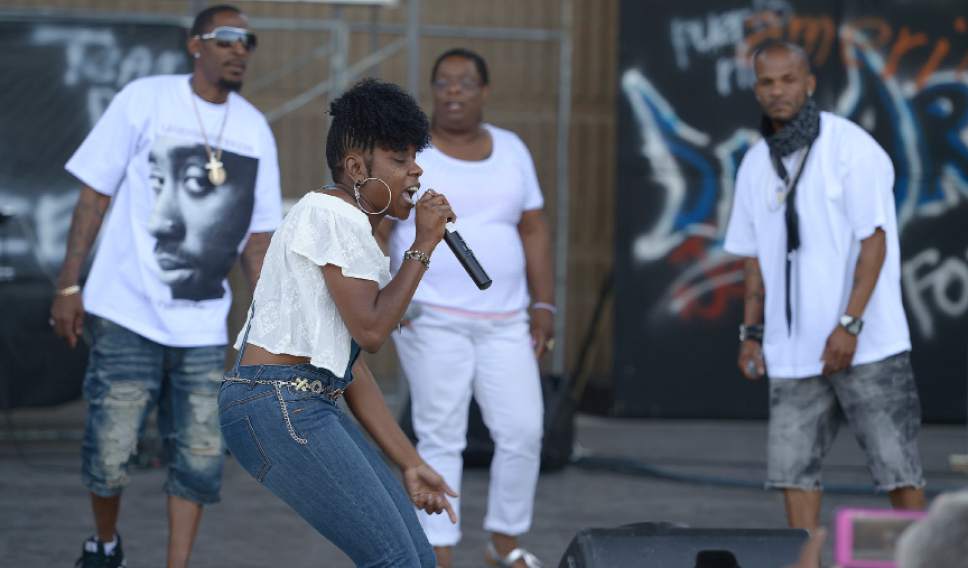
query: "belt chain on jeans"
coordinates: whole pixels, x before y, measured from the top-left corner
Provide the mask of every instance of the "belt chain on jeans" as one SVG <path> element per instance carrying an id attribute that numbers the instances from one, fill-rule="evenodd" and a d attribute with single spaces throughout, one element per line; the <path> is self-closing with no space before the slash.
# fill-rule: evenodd
<path id="1" fill-rule="evenodd" d="M 311 380 L 304 378 L 297 378 L 293 380 L 274 380 L 244 379 L 240 377 L 223 377 L 223 382 L 229 382 L 249 384 L 259 384 L 270 385 L 280 388 L 286 386 L 293 390 L 304 392 L 311 392 L 316 395 L 320 395 L 332 401 L 337 400 L 344 394 L 345 388 L 335 388 L 326 386 L 319 380 Z"/>

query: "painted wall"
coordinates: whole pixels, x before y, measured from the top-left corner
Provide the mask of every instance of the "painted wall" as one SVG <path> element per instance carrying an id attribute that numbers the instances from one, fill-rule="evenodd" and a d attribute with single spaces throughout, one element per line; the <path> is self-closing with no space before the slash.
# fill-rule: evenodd
<path id="1" fill-rule="evenodd" d="M 754 75 L 747 56 L 753 47 L 771 36 L 797 42 L 806 48 L 818 78 L 816 97 L 822 108 L 849 118 L 866 128 L 892 156 L 897 178 L 895 193 L 901 234 L 903 294 L 914 346 L 912 354 L 926 419 L 946 421 L 964 419 L 968 376 L 968 67 L 968 14 L 958 2 L 922 1 L 697 1 L 686 3 L 625 1 L 621 3 L 620 34 L 616 213 L 615 412 L 628 415 L 752 417 L 766 415 L 766 384 L 745 382 L 736 369 L 736 330 L 742 316 L 742 263 L 721 250 L 731 205 L 734 176 L 744 153 L 758 137 L 759 112 L 751 90 Z"/>

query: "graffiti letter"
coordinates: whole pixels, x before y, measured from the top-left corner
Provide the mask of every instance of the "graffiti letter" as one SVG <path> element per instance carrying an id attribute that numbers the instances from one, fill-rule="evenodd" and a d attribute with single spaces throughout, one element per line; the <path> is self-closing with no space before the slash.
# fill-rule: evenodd
<path id="1" fill-rule="evenodd" d="M 801 35 L 803 40 L 802 44 L 807 53 L 812 55 L 814 64 L 820 66 L 826 62 L 836 37 L 836 30 L 832 17 L 826 16 L 810 17 L 796 16 L 791 19 L 788 30 L 788 37 L 790 41 L 800 43 Z"/>
<path id="2" fill-rule="evenodd" d="M 106 29 L 78 29 L 73 27 L 41 26 L 34 31 L 33 41 L 39 45 L 52 44 L 65 44 L 67 66 L 63 82 L 67 86 L 73 86 L 84 80 L 96 83 L 108 83 L 114 81 L 116 68 L 121 56 L 113 31 Z"/>
<path id="3" fill-rule="evenodd" d="M 911 34 L 906 26 L 901 28 L 900 32 L 889 56 L 887 63 L 884 67 L 882 77 L 886 79 L 894 75 L 899 67 L 900 59 L 908 52 L 920 46 L 926 45 L 929 41 L 927 36 L 922 33 Z"/>
<path id="4" fill-rule="evenodd" d="M 117 87 L 122 87 L 129 82 L 135 79 L 147 76 L 151 74 L 153 59 L 152 53 L 147 47 L 141 46 L 136 46 L 127 53 L 121 62 L 117 80 Z"/>
<path id="5" fill-rule="evenodd" d="M 903 279 L 910 307 L 921 334 L 930 340 L 934 335 L 934 323 L 931 312 L 922 295 L 926 291 L 931 291 L 930 297 L 939 314 L 952 318 L 961 317 L 968 309 L 968 263 L 964 260 L 954 257 L 947 258 L 937 267 L 920 277 L 921 267 L 937 265 L 940 259 L 940 252 L 935 248 L 928 248 L 904 263 L 902 271 Z"/>
<path id="6" fill-rule="evenodd" d="M 903 264 L 902 277 L 913 317 L 922 335 L 927 338 L 933 337 L 934 333 L 933 321 L 928 307 L 922 297 L 922 292 L 926 289 L 933 287 L 933 283 L 929 275 L 919 280 L 918 274 L 924 266 L 931 266 L 937 263 L 940 256 L 939 250 L 930 248 L 919 253 Z"/>

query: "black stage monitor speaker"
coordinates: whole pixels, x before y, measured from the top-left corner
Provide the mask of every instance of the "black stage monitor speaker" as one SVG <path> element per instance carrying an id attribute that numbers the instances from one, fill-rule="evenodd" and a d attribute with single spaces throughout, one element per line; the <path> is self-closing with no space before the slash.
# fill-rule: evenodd
<path id="1" fill-rule="evenodd" d="M 797 561 L 801 547 L 807 542 L 807 531 L 796 529 L 724 529 L 686 528 L 665 523 L 639 523 L 611 529 L 584 529 L 575 536 L 559 564 L 560 568 L 781 568 Z"/>

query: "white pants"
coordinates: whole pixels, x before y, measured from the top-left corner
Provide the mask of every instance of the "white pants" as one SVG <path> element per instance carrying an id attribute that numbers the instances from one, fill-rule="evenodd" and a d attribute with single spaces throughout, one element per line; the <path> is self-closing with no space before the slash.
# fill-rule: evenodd
<path id="1" fill-rule="evenodd" d="M 461 492 L 462 452 L 465 447 L 470 399 L 472 394 L 480 407 L 483 419 L 495 443 L 495 452 L 491 465 L 487 512 L 483 522 L 486 531 L 518 536 L 529 530 L 533 514 L 533 504 L 540 464 L 540 452 L 543 429 L 543 405 L 539 372 L 532 347 L 527 314 L 523 312 L 506 319 L 486 319 L 465 317 L 423 306 L 420 315 L 394 336 L 401 363 L 410 385 L 414 431 L 418 439 L 417 449 L 422 458 L 443 476 L 454 491 Z M 446 514 L 432 516 L 418 510 L 418 517 L 432 546 L 453 546 L 461 539 L 460 525 L 452 525 Z M 450 501 L 460 517 L 460 498 Z"/>

